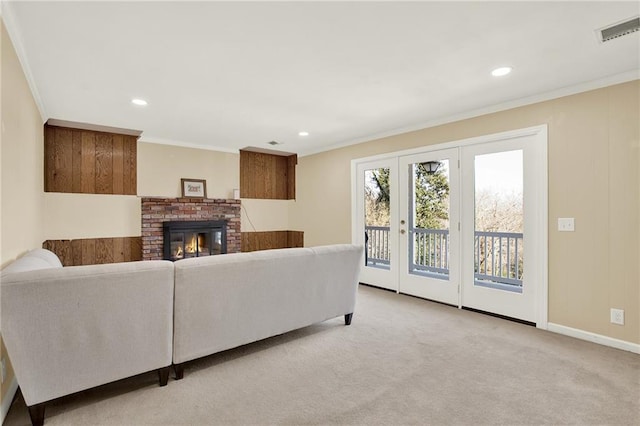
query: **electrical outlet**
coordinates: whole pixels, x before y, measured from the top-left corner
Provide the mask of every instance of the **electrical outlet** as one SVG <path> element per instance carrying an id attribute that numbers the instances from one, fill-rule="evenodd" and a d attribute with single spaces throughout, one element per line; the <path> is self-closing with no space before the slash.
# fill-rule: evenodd
<path id="1" fill-rule="evenodd" d="M 624 310 L 611 308 L 610 313 L 611 318 L 610 319 L 611 323 L 620 325 L 624 325 Z"/>

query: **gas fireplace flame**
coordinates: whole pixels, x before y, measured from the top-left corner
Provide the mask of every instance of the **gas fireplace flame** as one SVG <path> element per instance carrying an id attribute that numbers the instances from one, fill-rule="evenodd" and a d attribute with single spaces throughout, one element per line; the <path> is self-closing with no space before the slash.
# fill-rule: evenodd
<path id="1" fill-rule="evenodd" d="M 190 241 L 184 245 L 184 253 L 182 246 L 178 246 L 175 251 L 174 255 L 174 259 L 180 259 L 187 255 L 195 255 L 196 253 L 203 254 L 209 254 L 206 245 L 205 247 L 206 238 L 201 235 L 193 235 Z"/>
<path id="2" fill-rule="evenodd" d="M 192 254 L 196 253 L 197 242 L 196 239 L 195 235 L 194 235 L 189 243 L 185 245 L 185 249 L 186 253 Z"/>

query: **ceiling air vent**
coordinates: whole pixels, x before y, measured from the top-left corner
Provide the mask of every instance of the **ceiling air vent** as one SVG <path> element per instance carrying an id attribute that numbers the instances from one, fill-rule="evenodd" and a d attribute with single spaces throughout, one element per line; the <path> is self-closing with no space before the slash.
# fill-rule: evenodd
<path id="1" fill-rule="evenodd" d="M 602 42 L 606 42 L 622 36 L 627 35 L 640 30 L 640 17 L 637 17 L 599 30 L 600 36 Z"/>
<path id="2" fill-rule="evenodd" d="M 273 146 L 281 144 L 281 143 L 274 140 L 271 141 L 266 143 L 268 143 L 268 144 Z"/>

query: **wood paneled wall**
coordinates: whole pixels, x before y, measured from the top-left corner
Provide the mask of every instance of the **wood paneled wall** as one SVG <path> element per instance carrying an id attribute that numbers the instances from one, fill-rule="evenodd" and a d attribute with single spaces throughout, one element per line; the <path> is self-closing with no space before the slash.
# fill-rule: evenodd
<path id="1" fill-rule="evenodd" d="M 297 155 L 293 154 L 288 156 L 277 155 L 243 150 L 240 150 L 240 198 L 274 199 L 295 199 L 295 168 L 297 164 Z"/>
<path id="2" fill-rule="evenodd" d="M 141 237 L 122 237 L 118 238 L 107 238 L 64 240 L 48 240 L 43 243 L 43 248 L 47 249 L 55 253 L 60 259 L 64 266 L 72 266 L 137 261 L 142 260 Z"/>
<path id="3" fill-rule="evenodd" d="M 304 233 L 301 231 L 289 231 L 275 231 L 253 232 L 241 232 L 241 248 L 242 252 L 246 252 L 273 249 L 283 248 L 304 247 Z"/>
<path id="4" fill-rule="evenodd" d="M 137 195 L 137 137 L 134 136 L 54 126 L 44 124 L 45 139 L 45 192 Z"/>

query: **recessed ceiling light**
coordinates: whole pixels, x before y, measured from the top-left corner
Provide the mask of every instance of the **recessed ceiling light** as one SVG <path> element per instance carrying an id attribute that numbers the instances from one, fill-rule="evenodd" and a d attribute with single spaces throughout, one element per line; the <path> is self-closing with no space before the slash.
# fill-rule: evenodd
<path id="1" fill-rule="evenodd" d="M 299 136 L 309 136 L 309 133 L 305 131 L 301 131 L 297 134 L 299 134 Z"/>
<path id="2" fill-rule="evenodd" d="M 146 101 L 142 99 L 132 99 L 131 102 L 136 105 L 141 106 L 146 106 L 148 104 L 147 101 Z"/>
<path id="3" fill-rule="evenodd" d="M 504 76 L 508 74 L 512 71 L 512 68 L 510 67 L 500 67 L 495 69 L 490 73 L 494 76 L 497 77 Z"/>

